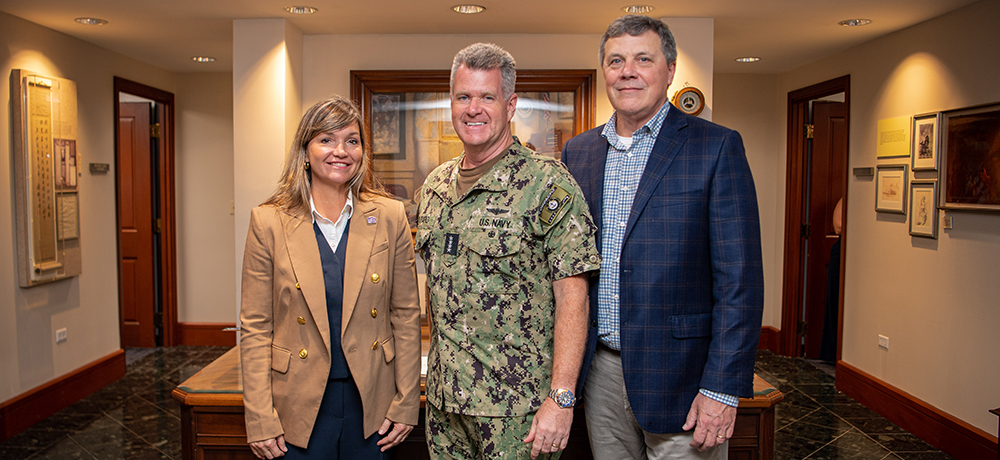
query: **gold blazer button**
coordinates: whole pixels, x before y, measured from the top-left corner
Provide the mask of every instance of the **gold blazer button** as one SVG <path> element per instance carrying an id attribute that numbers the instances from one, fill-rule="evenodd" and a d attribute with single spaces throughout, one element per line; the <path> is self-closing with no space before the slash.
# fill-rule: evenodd
<path id="1" fill-rule="evenodd" d="M 377 313 L 378 313 L 376 308 L 372 308 L 371 312 L 371 316 L 374 318 L 377 317 Z"/>
<path id="2" fill-rule="evenodd" d="M 297 282 L 295 286 L 296 288 L 297 289 L 301 289 L 299 282 L 298 284 Z"/>
<path id="3" fill-rule="evenodd" d="M 299 357 L 302 359 L 306 359 L 308 355 L 308 351 L 306 349 L 302 349 L 299 353 Z"/>
<path id="4" fill-rule="evenodd" d="M 306 324 L 306 321 L 304 317 L 300 316 L 297 319 L 297 321 L 298 323 L 303 325 Z"/>
<path id="5" fill-rule="evenodd" d="M 376 273 L 375 273 L 371 275 L 371 279 L 373 283 L 378 283 L 380 280 L 380 276 Z"/>
<path id="6" fill-rule="evenodd" d="M 374 350 L 377 349 L 378 345 L 378 341 L 376 341 L 374 342 L 373 343 L 372 349 Z"/>

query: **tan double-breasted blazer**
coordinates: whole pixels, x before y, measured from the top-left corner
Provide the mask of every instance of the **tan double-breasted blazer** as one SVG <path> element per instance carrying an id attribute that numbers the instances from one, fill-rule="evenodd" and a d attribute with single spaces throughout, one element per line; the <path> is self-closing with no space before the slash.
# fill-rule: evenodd
<path id="1" fill-rule="evenodd" d="M 291 212 L 273 206 L 261 206 L 252 210 L 243 264 L 240 318 L 242 335 L 240 345 L 246 425 L 249 443 L 283 435 L 287 443 L 307 447 L 330 371 L 330 335 L 323 270 L 310 212 Z M 420 333 L 418 295 L 411 236 L 402 203 L 378 196 L 364 202 L 354 197 L 344 271 L 341 346 L 363 402 L 365 437 L 376 432 L 385 419 L 416 426 L 419 412 Z"/>

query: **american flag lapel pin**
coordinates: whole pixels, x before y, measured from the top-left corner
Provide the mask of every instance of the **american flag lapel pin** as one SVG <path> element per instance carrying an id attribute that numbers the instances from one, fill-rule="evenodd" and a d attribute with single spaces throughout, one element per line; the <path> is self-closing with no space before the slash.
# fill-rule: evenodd
<path id="1" fill-rule="evenodd" d="M 366 221 L 368 225 L 373 225 L 377 223 L 377 218 L 374 216 L 371 216 L 367 217 Z"/>

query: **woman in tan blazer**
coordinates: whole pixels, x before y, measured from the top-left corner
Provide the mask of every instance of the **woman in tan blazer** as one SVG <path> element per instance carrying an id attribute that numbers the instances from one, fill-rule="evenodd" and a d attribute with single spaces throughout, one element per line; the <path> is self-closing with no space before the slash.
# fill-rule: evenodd
<path id="1" fill-rule="evenodd" d="M 403 204 L 388 197 L 382 189 L 365 184 L 368 167 L 360 113 L 353 103 L 336 95 L 315 105 L 302 117 L 276 192 L 252 212 L 243 265 L 240 319 L 242 335 L 240 345 L 246 425 L 251 450 L 260 458 L 379 458 L 382 452 L 402 442 L 418 420 L 419 400 L 420 334 L 418 296 L 411 238 Z"/>

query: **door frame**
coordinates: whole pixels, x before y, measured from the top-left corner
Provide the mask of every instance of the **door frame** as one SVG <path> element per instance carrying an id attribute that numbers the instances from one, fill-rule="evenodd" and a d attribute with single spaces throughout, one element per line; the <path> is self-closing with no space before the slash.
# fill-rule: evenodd
<path id="1" fill-rule="evenodd" d="M 807 203 L 804 199 L 805 179 L 808 173 L 805 159 L 806 145 L 803 128 L 809 119 L 809 101 L 843 92 L 845 96 L 846 127 L 848 147 L 850 132 L 850 74 L 789 92 L 787 103 L 787 137 L 784 248 L 782 298 L 782 314 L 778 353 L 787 356 L 798 356 L 801 346 L 799 342 L 798 325 L 800 320 L 803 291 L 803 257 L 806 241 L 801 235 Z M 836 357 L 837 361 L 841 359 L 843 324 L 844 278 L 847 226 L 846 216 L 849 174 L 844 173 L 844 204 L 842 208 L 843 228 L 841 234 L 841 254 Z M 850 151 L 848 150 L 844 167 L 846 173 L 849 166 Z"/>
<path id="2" fill-rule="evenodd" d="M 161 216 L 159 277 L 160 275 L 162 318 L 162 346 L 172 346 L 177 344 L 176 336 L 178 331 L 177 310 L 175 187 L 174 118 L 174 94 L 116 76 L 114 76 L 114 119 L 116 163 L 119 149 L 119 102 L 121 93 L 126 93 L 155 101 L 163 107 L 160 123 L 158 178 L 159 186 L 158 191 Z M 116 198 L 120 192 L 118 188 L 119 166 L 115 164 Z M 116 226 L 121 225 L 117 221 L 120 210 L 116 210 Z M 119 284 L 121 283 L 121 275 L 119 266 Z M 119 240 L 118 257 L 121 252 Z"/>

